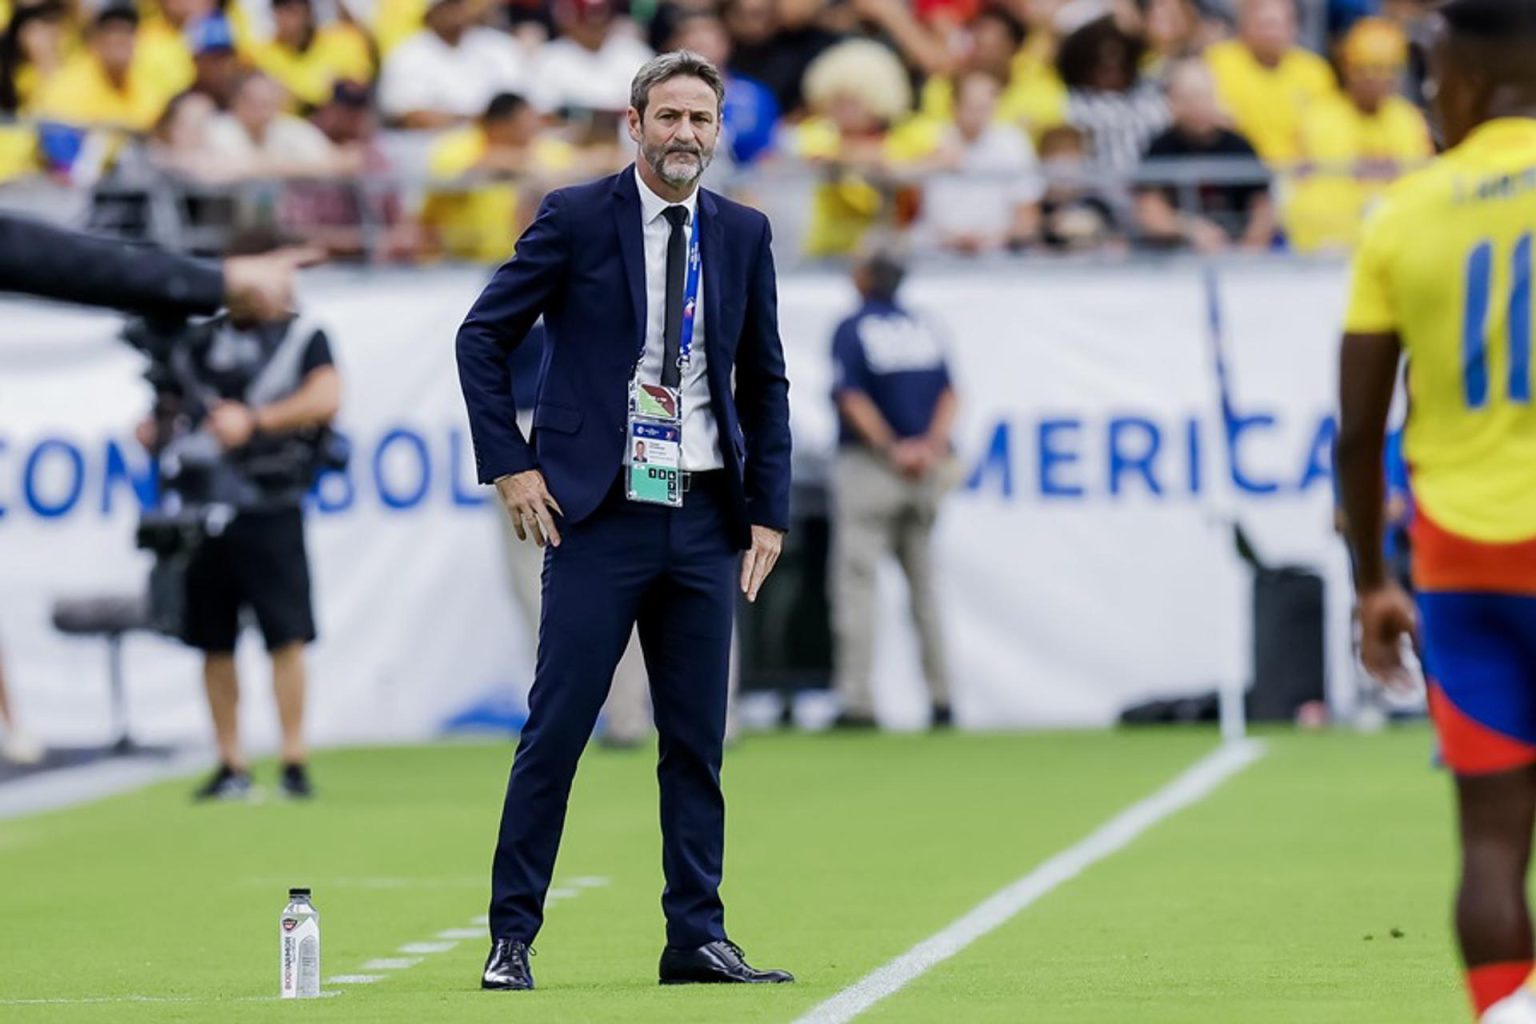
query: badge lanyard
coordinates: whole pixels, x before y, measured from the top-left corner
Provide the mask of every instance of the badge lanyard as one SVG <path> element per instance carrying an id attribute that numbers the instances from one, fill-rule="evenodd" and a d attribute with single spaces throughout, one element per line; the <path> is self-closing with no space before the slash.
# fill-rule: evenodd
<path id="1" fill-rule="evenodd" d="M 694 329 L 694 324 L 701 273 L 698 218 L 697 212 L 691 220 L 683 298 L 682 318 L 680 328 L 678 364 L 681 370 L 686 370 L 690 363 Z M 644 358 L 646 341 L 643 331 L 634 372 L 634 376 L 638 379 L 640 366 Z M 665 351 L 665 343 L 663 338 L 663 354 Z"/>
<path id="2" fill-rule="evenodd" d="M 701 271 L 698 218 L 695 210 L 690 229 L 678 350 L 679 388 L 639 382 L 639 368 L 645 352 L 645 339 L 642 333 L 640 354 L 631 383 L 625 455 L 627 497 L 632 501 L 676 507 L 682 506 L 681 468 L 682 426 L 682 378 L 690 364 Z M 663 343 L 663 374 L 665 370 L 665 347 Z"/>

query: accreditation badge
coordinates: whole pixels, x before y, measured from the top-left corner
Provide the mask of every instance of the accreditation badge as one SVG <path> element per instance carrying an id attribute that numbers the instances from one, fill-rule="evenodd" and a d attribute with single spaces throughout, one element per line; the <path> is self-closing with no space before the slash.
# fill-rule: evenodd
<path id="1" fill-rule="evenodd" d="M 683 503 L 681 460 L 681 390 L 660 385 L 631 382 L 625 459 L 626 491 L 629 500 L 672 507 L 681 507 Z"/>

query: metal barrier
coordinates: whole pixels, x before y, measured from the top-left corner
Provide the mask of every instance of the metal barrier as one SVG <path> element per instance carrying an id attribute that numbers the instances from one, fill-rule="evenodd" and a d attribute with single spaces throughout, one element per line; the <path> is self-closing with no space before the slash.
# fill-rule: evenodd
<path id="1" fill-rule="evenodd" d="M 245 180 L 220 184 L 193 181 L 158 170 L 141 143 L 129 143 L 113 170 L 87 190 L 41 177 L 0 186 L 0 207 L 20 209 L 106 234 L 155 242 L 176 249 L 207 254 L 219 252 L 236 229 L 254 224 L 276 225 L 292 233 L 321 241 L 340 256 L 370 265 L 399 259 L 397 234 L 415 222 L 427 197 L 467 196 L 487 187 L 526 188 L 525 200 L 560 182 L 541 172 L 530 179 L 471 174 L 446 181 L 426 173 L 428 138 L 417 133 L 386 133 L 382 148 L 404 156 L 392 172 L 324 179 Z M 1352 180 L 1358 172 L 1353 164 L 1313 164 L 1273 169 L 1251 159 L 1148 160 L 1128 175 L 1084 167 L 1067 170 L 1043 166 L 1038 170 L 1048 187 L 1088 190 L 1102 197 L 1119 212 L 1119 234 L 1133 246 L 1147 241 L 1138 235 L 1129 207 L 1137 189 L 1166 189 L 1180 213 L 1198 212 L 1202 188 L 1260 186 L 1278 198 L 1298 178 L 1319 174 Z M 780 263 L 790 268 L 806 261 L 802 244 L 816 189 L 827 182 L 833 170 L 778 157 L 760 166 L 709 172 L 706 184 L 763 208 L 773 219 Z M 896 195 L 904 191 L 919 192 L 930 174 L 893 167 L 861 179 L 882 196 L 881 210 L 870 226 L 899 228 Z M 1075 259 L 1123 259 L 1122 254 L 1075 254 Z M 531 215 L 533 203 L 524 201 L 521 216 Z M 1001 258 L 1039 258 L 1031 252 Z M 450 251 L 471 248 L 460 240 Z M 922 258 L 943 254 L 916 252 Z"/>

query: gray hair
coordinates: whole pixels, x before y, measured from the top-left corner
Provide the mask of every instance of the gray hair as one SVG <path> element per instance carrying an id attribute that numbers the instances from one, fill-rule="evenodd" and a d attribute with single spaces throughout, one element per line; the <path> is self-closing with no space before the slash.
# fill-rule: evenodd
<path id="1" fill-rule="evenodd" d="M 678 50 L 653 56 L 636 74 L 631 85 L 630 104 L 643 117 L 648 105 L 650 91 L 656 86 L 676 77 L 694 77 L 700 79 L 712 88 L 717 98 L 717 113 L 723 108 L 724 80 L 718 68 L 699 54 L 686 50 Z"/>

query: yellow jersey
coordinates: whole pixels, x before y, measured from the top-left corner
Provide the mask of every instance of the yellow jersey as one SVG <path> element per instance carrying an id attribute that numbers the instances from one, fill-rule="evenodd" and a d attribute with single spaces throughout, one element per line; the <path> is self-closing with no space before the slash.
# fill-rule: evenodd
<path id="1" fill-rule="evenodd" d="M 814 186 L 810 217 L 805 236 L 805 255 L 818 258 L 854 253 L 866 232 L 875 225 L 883 214 L 891 215 L 885 193 L 858 171 L 846 169 Z M 940 123 L 915 115 L 887 133 L 880 144 L 882 156 L 893 165 L 916 164 L 936 151 L 944 127 Z M 843 139 L 837 126 L 827 117 L 813 116 L 796 125 L 788 142 L 791 153 L 805 160 L 835 162 L 843 150 Z"/>
<path id="2" fill-rule="evenodd" d="M 190 49 L 183 34 L 163 19 L 146 19 L 136 34 L 134 57 L 131 72 L 132 77 L 141 78 L 157 91 L 166 102 L 192 85 L 197 74 Z"/>
<path id="3" fill-rule="evenodd" d="M 1066 122 L 1067 91 L 1053 65 L 1026 58 L 1026 52 L 1015 59 L 1011 77 L 999 96 L 995 117 L 997 121 L 1016 125 L 1028 132 L 1035 142 L 1048 129 Z M 955 83 L 950 77 L 934 74 L 925 81 L 919 97 L 919 116 L 947 126 L 953 119 Z"/>
<path id="4" fill-rule="evenodd" d="M 1391 187 L 1368 223 L 1355 259 L 1346 331 L 1398 334 L 1407 357 L 1410 410 L 1404 439 L 1417 508 L 1437 527 L 1478 544 L 1507 544 L 1536 537 L 1536 405 L 1532 404 L 1533 241 L 1536 237 L 1536 119 L 1501 119 L 1479 126 L 1463 143 Z"/>
<path id="5" fill-rule="evenodd" d="M 1391 97 L 1373 114 L 1364 113 L 1343 96 L 1321 104 L 1302 126 L 1303 158 L 1320 166 L 1296 184 L 1285 204 L 1285 227 L 1293 248 L 1305 252 L 1354 246 L 1367 211 L 1380 197 L 1388 183 L 1384 178 L 1358 174 L 1355 166 L 1361 163 L 1379 164 L 1378 176 L 1394 165 L 1403 170 L 1414 170 L 1434 153 L 1427 124 L 1417 107 L 1401 97 Z"/>
<path id="6" fill-rule="evenodd" d="M 456 189 L 439 188 L 428 191 L 421 214 L 423 223 L 436 233 L 444 254 L 456 259 L 495 264 L 511 258 L 515 243 L 524 227 L 521 189 L 514 180 L 491 180 Z M 471 172 L 483 159 L 488 145 L 482 128 L 474 126 L 447 133 L 436 142 L 429 156 L 429 172 L 435 181 L 453 181 Z M 532 143 L 532 164 L 540 171 L 567 171 L 575 166 L 578 155 L 574 147 L 558 138 L 542 137 Z"/>
<path id="7" fill-rule="evenodd" d="M 427 0 L 380 0 L 375 7 L 371 33 L 376 40 L 381 57 L 386 56 L 400 43 L 422 29 L 428 5 Z"/>
<path id="8" fill-rule="evenodd" d="M 39 118 L 84 126 L 110 126 L 145 131 L 153 127 L 168 99 L 154 80 L 137 62 L 131 65 L 124 88 L 119 89 L 112 84 L 92 53 L 86 50 L 72 58 L 40 87 L 27 112 Z"/>
<path id="9" fill-rule="evenodd" d="M 1296 159 L 1301 154 L 1301 128 L 1311 106 L 1334 97 L 1338 91 L 1333 69 L 1319 56 L 1298 48 L 1291 49 L 1273 69 L 1260 63 L 1240 40 L 1228 40 L 1208 47 L 1204 58 L 1215 80 L 1218 94 L 1239 132 L 1247 138 L 1264 161 L 1284 162 Z"/>
<path id="10" fill-rule="evenodd" d="M 367 39 L 355 26 L 339 23 L 318 28 L 308 49 L 299 52 L 272 40 L 249 44 L 247 56 L 264 72 L 282 84 L 299 103 L 311 107 L 319 107 L 330 100 L 336 82 L 346 80 L 366 85 L 374 79 L 374 61 Z"/>

